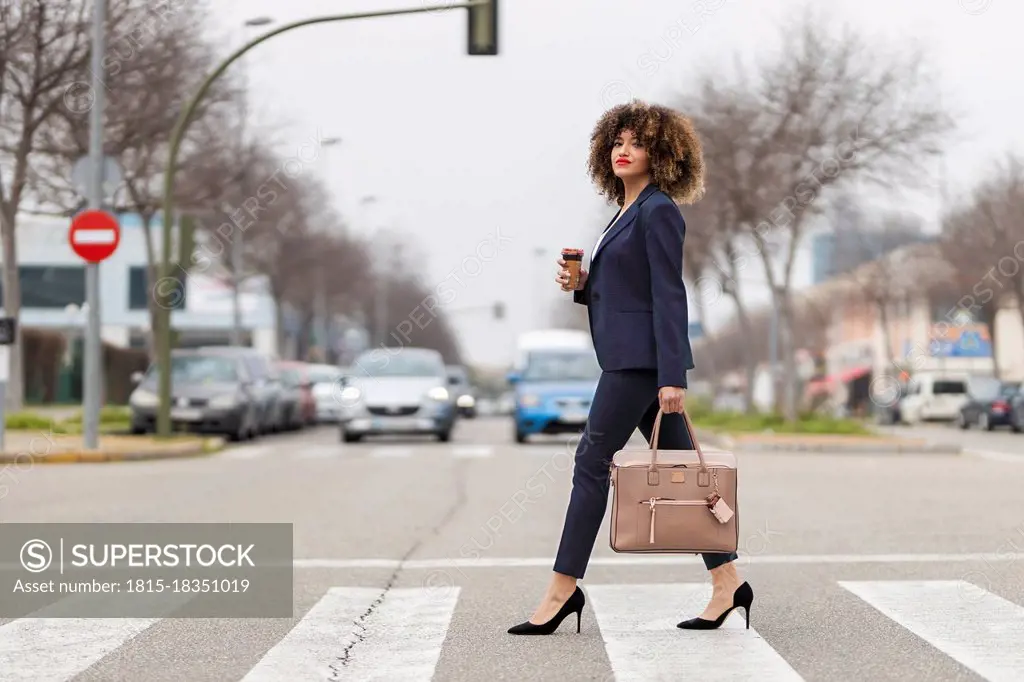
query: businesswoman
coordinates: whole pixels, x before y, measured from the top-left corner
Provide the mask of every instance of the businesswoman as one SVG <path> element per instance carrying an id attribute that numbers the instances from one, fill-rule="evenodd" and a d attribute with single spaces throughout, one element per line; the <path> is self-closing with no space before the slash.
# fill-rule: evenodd
<path id="1" fill-rule="evenodd" d="M 637 101 L 612 108 L 601 117 L 592 133 L 588 170 L 600 192 L 621 207 L 594 245 L 588 270 L 583 270 L 573 301 L 588 307 L 590 328 L 602 374 L 576 454 L 571 495 L 551 580 L 531 619 L 509 629 L 510 634 L 551 634 L 568 615 L 577 614 L 577 628 L 586 597 L 576 582 L 583 578 L 607 507 L 611 457 L 625 445 L 637 427 L 649 442 L 658 408 L 664 410 L 658 446 L 670 449 L 693 449 L 682 413 L 687 385 L 686 372 L 694 367 L 688 335 L 687 295 L 681 273 L 685 223 L 676 203 L 693 204 L 702 195 L 704 168 L 700 143 L 690 120 L 670 109 Z M 750 585 L 741 582 L 734 565 L 736 554 L 702 554 L 713 583 L 713 596 L 701 615 L 678 623 L 682 629 L 715 629 L 737 605 L 749 609 L 753 596 Z M 564 291 L 570 291 L 565 261 L 558 259 L 560 270 L 555 279 Z"/>

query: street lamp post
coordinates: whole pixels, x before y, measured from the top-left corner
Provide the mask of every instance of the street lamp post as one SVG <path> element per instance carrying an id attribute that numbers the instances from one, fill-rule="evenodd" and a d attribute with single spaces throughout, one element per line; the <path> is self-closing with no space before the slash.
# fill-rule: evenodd
<path id="1" fill-rule="evenodd" d="M 231 54 L 206 78 L 179 117 L 171 138 L 164 179 L 163 230 L 159 281 L 165 281 L 170 275 L 171 232 L 174 223 L 173 198 L 179 151 L 186 131 L 198 106 L 216 80 L 236 61 L 253 48 L 275 36 L 307 26 L 358 19 L 426 13 L 436 13 L 457 9 L 466 9 L 472 12 L 468 28 L 469 36 L 470 54 L 497 55 L 498 23 L 496 0 L 467 0 L 464 2 L 422 6 L 404 9 L 354 13 L 311 18 L 284 25 L 252 40 Z M 161 320 L 157 364 L 160 369 L 158 390 L 159 400 L 156 423 L 157 436 L 167 437 L 171 435 L 170 407 L 171 385 L 169 372 L 170 362 L 170 309 L 164 304 L 160 309 Z M 488 11 L 481 16 L 480 10 Z"/>
<path id="2" fill-rule="evenodd" d="M 240 230 L 235 230 L 231 243 L 231 258 L 233 321 L 231 339 L 231 346 L 243 346 L 243 334 L 240 296 L 243 278 L 244 260 L 243 236 Z M 239 135 L 242 163 L 240 175 L 243 197 L 247 194 L 248 179 L 247 134 L 246 128 L 248 113 L 248 90 L 249 86 L 247 69 L 243 68 L 242 73 L 245 80 L 241 96 L 241 120 L 239 126 Z M 264 16 L 250 19 L 243 23 L 243 30 L 268 25 L 274 22 L 271 18 Z M 246 32 L 246 39 L 250 35 Z"/>
<path id="3" fill-rule="evenodd" d="M 329 329 L 324 266 L 323 261 L 317 261 L 315 276 L 315 296 L 316 330 L 317 345 L 321 348 L 323 355 L 323 362 L 328 362 L 330 344 L 328 340 Z M 341 143 L 341 137 L 328 137 L 321 141 L 321 148 L 331 148 Z M 329 182 L 330 173 L 324 172 L 325 179 Z M 330 167 L 325 161 L 325 166 Z"/>

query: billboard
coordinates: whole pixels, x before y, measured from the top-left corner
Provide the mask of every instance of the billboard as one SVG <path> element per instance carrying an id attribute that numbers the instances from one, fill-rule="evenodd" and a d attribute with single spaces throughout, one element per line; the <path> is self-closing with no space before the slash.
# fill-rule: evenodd
<path id="1" fill-rule="evenodd" d="M 932 326 L 929 341 L 928 352 L 931 357 L 991 358 L 993 353 L 991 337 L 986 325 L 971 323 L 954 327 L 944 324 L 937 324 Z M 912 350 L 908 347 L 906 353 Z"/>

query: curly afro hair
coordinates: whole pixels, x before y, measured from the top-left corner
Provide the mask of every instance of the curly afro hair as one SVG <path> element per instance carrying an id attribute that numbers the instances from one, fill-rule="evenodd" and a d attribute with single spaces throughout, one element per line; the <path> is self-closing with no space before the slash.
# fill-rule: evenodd
<path id="1" fill-rule="evenodd" d="M 610 159 L 615 140 L 622 131 L 630 130 L 647 151 L 650 161 L 650 181 L 679 204 L 692 204 L 703 196 L 705 172 L 702 149 L 697 133 L 690 119 L 667 107 L 635 100 L 630 103 L 616 106 L 605 112 L 597 123 L 592 133 L 588 167 L 588 172 L 602 194 L 620 206 L 624 203 L 624 184 L 614 173 Z"/>

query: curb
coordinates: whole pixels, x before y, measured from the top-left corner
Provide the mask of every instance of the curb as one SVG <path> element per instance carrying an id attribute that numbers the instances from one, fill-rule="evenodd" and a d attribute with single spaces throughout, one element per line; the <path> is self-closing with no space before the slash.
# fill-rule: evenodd
<path id="1" fill-rule="evenodd" d="M 152 451 L 105 452 L 101 450 L 70 450 L 47 455 L 34 455 L 28 452 L 16 453 L 0 453 L 0 464 L 12 464 L 24 465 L 27 459 L 29 465 L 48 464 L 100 463 L 196 458 L 215 454 L 225 446 L 224 438 L 210 438 L 198 443 L 166 450 Z"/>

